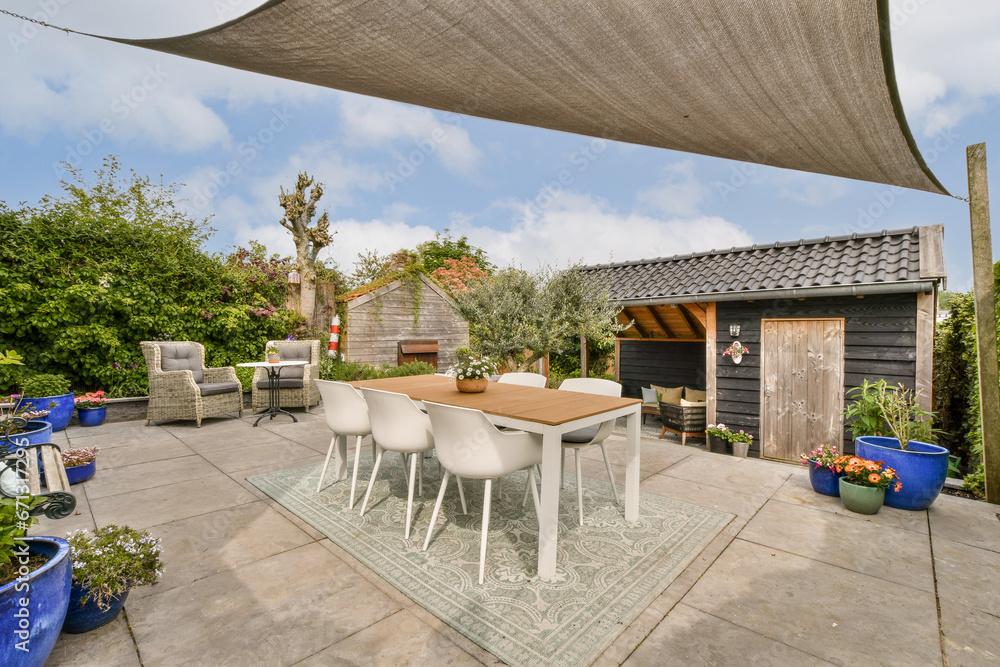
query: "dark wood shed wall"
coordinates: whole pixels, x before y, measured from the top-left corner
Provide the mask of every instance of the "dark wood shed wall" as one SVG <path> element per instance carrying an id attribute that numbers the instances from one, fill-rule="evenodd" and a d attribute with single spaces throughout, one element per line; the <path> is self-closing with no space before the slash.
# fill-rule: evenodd
<path id="1" fill-rule="evenodd" d="M 623 397 L 641 397 L 640 387 L 647 387 L 653 384 L 666 387 L 685 386 L 704 391 L 706 383 L 705 343 L 701 341 L 694 342 L 670 341 L 658 341 L 621 339 L 619 345 L 619 378 L 623 388 Z"/>
<path id="2" fill-rule="evenodd" d="M 915 387 L 916 362 L 917 297 L 913 294 L 871 295 L 861 299 L 854 297 L 813 298 L 804 300 L 763 300 L 752 302 L 718 302 L 717 307 L 717 421 L 750 431 L 759 439 L 760 427 L 760 360 L 762 319 L 795 319 L 843 317 L 845 321 L 845 392 L 861 384 L 864 379 L 875 380 L 882 378 L 893 384 L 900 382 L 910 389 Z M 728 334 L 730 324 L 741 324 L 740 341 L 751 348 L 751 354 L 745 354 L 739 366 L 721 354 L 735 339 Z M 842 451 L 853 453 L 853 443 L 846 428 Z M 803 443 L 803 450 L 815 446 L 822 443 Z"/>

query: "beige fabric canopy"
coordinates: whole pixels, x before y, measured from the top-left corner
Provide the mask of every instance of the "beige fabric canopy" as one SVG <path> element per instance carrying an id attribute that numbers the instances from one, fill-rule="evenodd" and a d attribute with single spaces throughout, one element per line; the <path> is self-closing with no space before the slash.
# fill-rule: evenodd
<path id="1" fill-rule="evenodd" d="M 887 0 L 273 0 L 243 17 L 197 34 L 160 39 L 115 41 L 302 82 L 459 113 L 634 143 L 947 194 L 918 153 L 905 121 L 895 85 L 889 40 Z"/>

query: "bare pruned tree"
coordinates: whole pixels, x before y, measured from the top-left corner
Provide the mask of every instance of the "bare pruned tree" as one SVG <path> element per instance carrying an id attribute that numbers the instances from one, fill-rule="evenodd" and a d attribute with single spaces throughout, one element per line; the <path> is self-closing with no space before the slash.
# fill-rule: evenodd
<path id="1" fill-rule="evenodd" d="M 286 193 L 282 186 L 278 201 L 286 213 L 280 224 L 292 233 L 296 249 L 297 270 L 300 275 L 300 313 L 308 323 L 315 325 L 314 319 L 316 307 L 316 290 L 317 284 L 316 259 L 320 250 L 331 244 L 332 236 L 329 232 L 329 222 L 327 212 L 323 213 L 314 226 L 310 226 L 315 213 L 317 201 L 323 196 L 323 185 L 317 182 L 307 197 L 306 190 L 314 184 L 314 179 L 304 172 L 298 175 L 294 192 Z"/>

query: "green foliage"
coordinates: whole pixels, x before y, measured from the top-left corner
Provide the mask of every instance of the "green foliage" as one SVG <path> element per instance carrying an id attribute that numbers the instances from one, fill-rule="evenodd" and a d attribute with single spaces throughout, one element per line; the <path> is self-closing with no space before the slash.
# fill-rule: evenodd
<path id="1" fill-rule="evenodd" d="M 63 375 L 57 374 L 39 374 L 23 378 L 20 383 L 21 393 L 26 397 L 31 398 L 57 396 L 63 395 L 69 393 L 70 389 L 70 383 Z"/>
<path id="2" fill-rule="evenodd" d="M 487 358 L 481 358 L 469 357 L 458 361 L 447 373 L 458 379 L 480 379 L 487 378 L 497 372 L 496 364 Z"/>
<path id="3" fill-rule="evenodd" d="M 8 350 L 5 354 L 0 350 L 0 365 L 23 365 L 23 357 L 13 350 Z"/>
<path id="4" fill-rule="evenodd" d="M 74 169 L 61 198 L 45 197 L 37 206 L 14 209 L 0 203 L 0 347 L 15 343 L 28 365 L 42 372 L 60 372 L 77 388 L 107 387 L 109 395 L 138 394 L 147 389 L 143 371 L 132 367 L 141 360 L 139 341 L 157 339 L 192 340 L 205 344 L 208 366 L 223 366 L 259 358 L 265 340 L 283 338 L 298 325 L 298 315 L 283 309 L 288 261 L 266 255 L 258 243 L 225 257 L 208 253 L 203 247 L 212 230 L 205 221 L 195 221 L 175 208 L 176 189 L 133 174 L 122 178 L 117 160 L 109 158 L 90 184 Z M 0 371 L 0 392 L 10 390 L 16 379 Z"/>
<path id="5" fill-rule="evenodd" d="M 162 549 L 159 538 L 153 538 L 147 531 L 109 524 L 90 533 L 86 530 L 75 531 L 66 537 L 72 549 L 73 572 L 73 583 L 88 590 L 80 602 L 84 605 L 90 597 L 94 596 L 99 607 L 106 611 L 110 606 L 110 599 L 137 586 L 156 584 L 162 574 L 163 565 L 160 559 Z"/>
<path id="6" fill-rule="evenodd" d="M 870 383 L 866 377 L 862 386 L 853 388 L 847 392 L 847 397 L 852 400 L 843 411 L 847 427 L 851 429 L 853 437 L 870 436 L 894 437 L 900 441 L 901 448 L 905 449 L 910 441 L 932 442 L 936 432 L 932 425 L 933 414 L 922 409 L 916 402 L 914 393 L 904 388 L 902 384 L 891 386 L 883 379 Z"/>
<path id="7" fill-rule="evenodd" d="M 12 562 L 15 550 L 18 544 L 25 536 L 29 527 L 38 521 L 37 517 L 30 516 L 29 511 L 41 502 L 41 499 L 23 495 L 18 498 L 12 498 L 4 497 L 0 498 L 0 565 L 4 565 Z M 20 489 L 27 495 L 27 486 L 23 485 Z M 7 583 L 6 581 L 0 581 L 0 585 Z"/>
<path id="8" fill-rule="evenodd" d="M 320 361 L 320 379 L 334 381 L 346 382 L 418 375 L 433 374 L 436 370 L 433 365 L 419 361 L 412 362 L 398 366 L 383 365 L 379 367 L 357 362 L 344 362 L 324 356 Z"/>
<path id="9" fill-rule="evenodd" d="M 495 267 L 488 261 L 486 252 L 480 248 L 470 245 L 466 236 L 455 239 L 449 235 L 449 229 L 444 229 L 444 235 L 436 232 L 435 239 L 417 245 L 417 253 L 424 272 L 431 275 L 436 269 L 446 266 L 446 259 L 460 260 L 466 257 L 472 258 L 482 271 L 490 274 Z"/>

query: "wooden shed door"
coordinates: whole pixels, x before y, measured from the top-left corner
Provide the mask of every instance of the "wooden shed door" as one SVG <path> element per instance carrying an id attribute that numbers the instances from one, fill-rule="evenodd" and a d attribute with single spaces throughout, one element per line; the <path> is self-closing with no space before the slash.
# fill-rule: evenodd
<path id="1" fill-rule="evenodd" d="M 810 451 L 825 443 L 839 446 L 842 440 L 843 416 L 844 319 L 762 320 L 761 451 L 764 458 L 798 462 L 798 454 Z"/>

